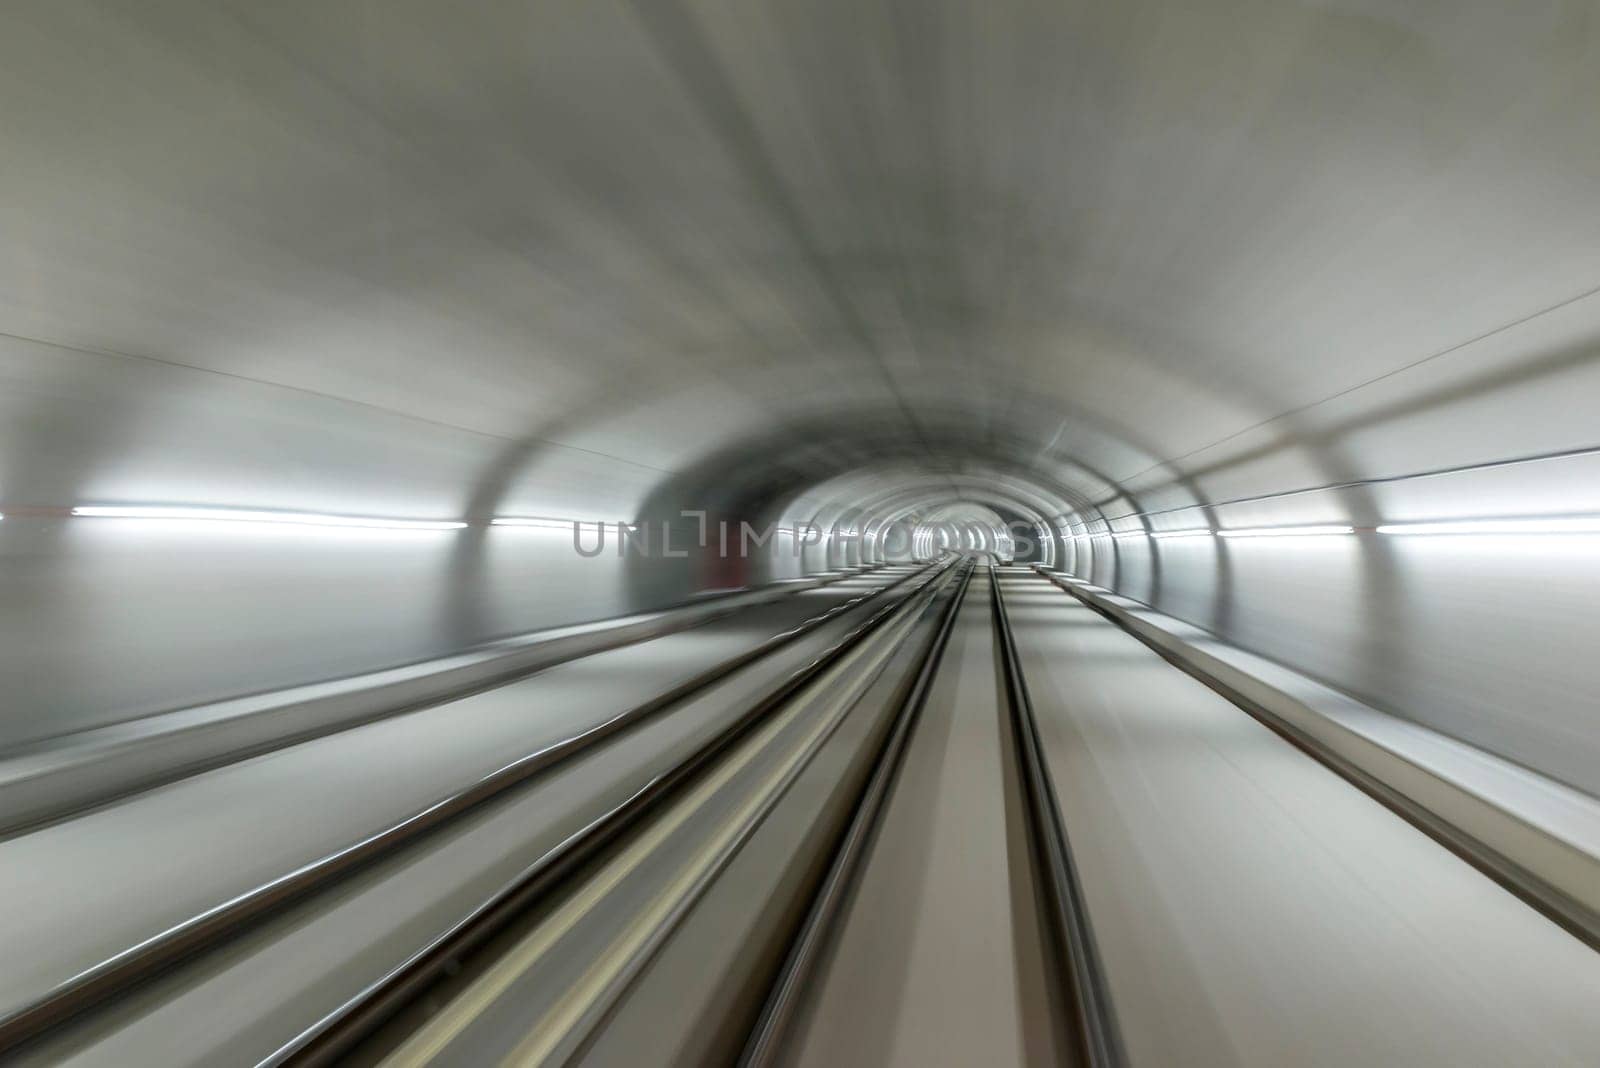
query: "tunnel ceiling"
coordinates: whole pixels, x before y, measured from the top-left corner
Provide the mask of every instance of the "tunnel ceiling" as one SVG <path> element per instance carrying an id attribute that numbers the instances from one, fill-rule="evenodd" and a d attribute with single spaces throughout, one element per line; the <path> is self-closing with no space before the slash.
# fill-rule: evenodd
<path id="1" fill-rule="evenodd" d="M 1587 413 L 1385 438 L 1385 423 L 1544 376 L 1592 375 L 1600 240 L 1600 53 L 1590 7 L 1556 3 L 857 3 L 774 5 L 674 1 L 525 5 L 218 2 L 38 5 L 9 19 L 0 78 L 6 121 L 4 331 L 16 338 L 188 367 L 518 442 L 462 506 L 493 509 L 517 465 L 562 448 L 627 462 L 656 484 L 743 449 L 758 469 L 743 488 L 775 505 L 856 470 L 852 501 L 967 465 L 1024 479 L 1036 497 L 1131 510 L 1425 466 L 1441 455 L 1485 458 L 1586 444 Z M 806 438 L 836 460 L 782 470 L 760 447 Z"/>

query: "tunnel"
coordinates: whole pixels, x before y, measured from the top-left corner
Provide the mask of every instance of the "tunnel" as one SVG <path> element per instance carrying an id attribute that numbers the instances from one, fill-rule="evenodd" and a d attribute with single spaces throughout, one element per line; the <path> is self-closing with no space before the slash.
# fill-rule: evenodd
<path id="1" fill-rule="evenodd" d="M 499 0 L 21 0 L 6 7 L 0 58 L 0 1061 L 44 1065 L 1262 1066 L 1600 1065 L 1600 5 L 1592 0 Z"/>

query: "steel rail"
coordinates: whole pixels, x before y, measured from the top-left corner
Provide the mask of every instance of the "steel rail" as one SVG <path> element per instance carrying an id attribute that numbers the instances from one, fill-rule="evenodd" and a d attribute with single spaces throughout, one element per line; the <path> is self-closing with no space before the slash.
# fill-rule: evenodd
<path id="1" fill-rule="evenodd" d="M 656 775 L 627 798 L 541 855 L 507 884 L 440 935 L 260 1062 L 262 1066 L 331 1064 L 380 1027 L 472 951 L 557 887 L 564 879 L 648 815 L 660 801 L 694 777 L 762 723 L 788 699 L 870 636 L 904 605 L 934 584 L 954 561 L 921 568 L 894 585 L 898 586 L 921 576 L 929 576 L 914 591 L 882 607 L 804 665 L 777 681 L 745 712 L 713 735 L 675 766 Z"/>
<path id="2" fill-rule="evenodd" d="M 246 925 L 292 903 L 363 866 L 372 863 L 560 763 L 570 760 L 614 735 L 716 683 L 744 667 L 857 608 L 950 565 L 933 563 L 835 606 L 710 667 L 645 702 L 489 772 L 472 783 L 364 837 L 190 917 L 82 971 L 0 1019 L 0 1053 L 118 993 L 153 972 L 229 938 Z"/>
<path id="3" fill-rule="evenodd" d="M 1001 592 L 997 569 L 990 569 L 996 635 L 1000 649 L 1005 692 L 1011 707 L 1017 758 L 1029 823 L 1047 905 L 1045 918 L 1054 936 L 1058 962 L 1065 974 L 1080 1063 L 1092 1068 L 1123 1068 L 1127 1060 L 1104 971 L 1090 925 L 1084 891 L 1075 866 L 1058 799 L 1044 756 L 1036 718 Z"/>
<path id="4" fill-rule="evenodd" d="M 887 808 L 887 802 L 939 666 L 972 577 L 972 565 L 968 563 L 899 707 L 894 724 L 880 747 L 871 776 L 863 786 L 854 805 L 851 819 L 835 842 L 830 863 L 807 913 L 800 923 L 738 1062 L 741 1068 L 766 1068 L 775 1063 L 806 986 L 838 921 L 841 911 Z"/>

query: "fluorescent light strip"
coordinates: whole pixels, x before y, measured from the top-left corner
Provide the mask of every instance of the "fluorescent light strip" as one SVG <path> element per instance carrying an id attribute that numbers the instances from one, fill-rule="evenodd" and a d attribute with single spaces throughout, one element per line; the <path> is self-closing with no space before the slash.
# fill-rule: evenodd
<path id="1" fill-rule="evenodd" d="M 1175 539 L 1209 537 L 1215 533 L 1210 529 L 1180 529 L 1176 530 L 1156 531 L 1152 533 L 1152 537 L 1158 539 Z"/>
<path id="2" fill-rule="evenodd" d="M 1572 517 L 1564 518 L 1448 521 L 1380 525 L 1376 529 L 1379 534 L 1400 535 L 1466 535 L 1600 533 L 1600 517 Z"/>
<path id="3" fill-rule="evenodd" d="M 579 522 L 604 524 L 604 520 L 595 520 L 583 521 L 571 519 L 556 519 L 532 517 L 497 517 L 491 520 L 491 525 L 495 526 L 518 527 L 529 527 L 547 529 L 570 529 L 573 524 Z"/>
<path id="4" fill-rule="evenodd" d="M 1219 536 L 1229 538 L 1302 537 L 1308 537 L 1353 534 L 1352 526 L 1332 525 L 1309 525 L 1307 526 L 1228 529 L 1216 531 Z"/>
<path id="5" fill-rule="evenodd" d="M 1147 537 L 1146 531 L 1139 531 L 1115 531 L 1111 532 L 1111 537 L 1122 540 Z"/>
<path id="6" fill-rule="evenodd" d="M 209 508 L 149 506 L 82 506 L 72 508 L 73 517 L 141 519 L 193 522 L 230 522 L 347 528 L 413 530 L 448 530 L 465 528 L 467 523 L 460 521 L 411 520 L 308 513 Z"/>

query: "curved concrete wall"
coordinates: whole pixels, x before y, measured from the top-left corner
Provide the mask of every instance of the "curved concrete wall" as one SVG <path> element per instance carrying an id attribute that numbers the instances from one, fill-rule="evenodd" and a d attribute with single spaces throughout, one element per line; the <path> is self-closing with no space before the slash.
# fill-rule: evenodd
<path id="1" fill-rule="evenodd" d="M 120 4 L 23 3 L 0 40 L 6 152 L 0 175 L 0 546 L 0 746 L 181 705 L 436 656 L 498 635 L 662 605 L 696 593 L 881 558 L 883 545 L 767 546 L 749 558 L 577 555 L 563 530 L 489 526 L 496 516 L 670 523 L 686 534 L 685 510 L 755 527 L 916 525 L 955 505 L 1048 529 L 1055 563 L 1376 704 L 1599 793 L 1597 535 L 1401 538 L 1372 532 L 1383 522 L 1600 514 L 1593 404 L 1600 395 L 1599 23 L 1572 3 L 1412 5 L 1214 3 L 768 6 L 692 0 L 455 12 L 425 5 L 196 3 Z M 69 517 L 80 504 L 156 504 L 461 521 L 462 529 L 403 533 L 232 528 Z M 1333 539 L 1149 541 L 1149 531 L 1314 524 L 1357 527 Z"/>

